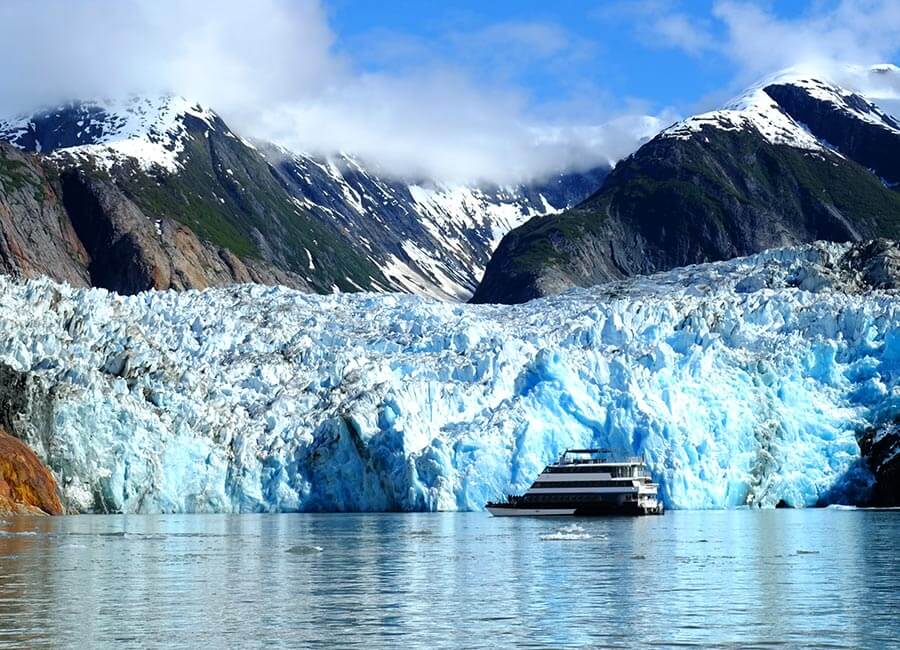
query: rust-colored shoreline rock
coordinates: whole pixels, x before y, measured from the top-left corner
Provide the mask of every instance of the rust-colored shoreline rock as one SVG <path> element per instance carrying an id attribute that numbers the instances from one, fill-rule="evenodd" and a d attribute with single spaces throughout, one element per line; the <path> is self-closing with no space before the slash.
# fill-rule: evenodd
<path id="1" fill-rule="evenodd" d="M 19 440 L 0 430 L 0 515 L 63 515 L 64 510 L 58 495 L 57 485 L 52 474 L 29 447 Z"/>

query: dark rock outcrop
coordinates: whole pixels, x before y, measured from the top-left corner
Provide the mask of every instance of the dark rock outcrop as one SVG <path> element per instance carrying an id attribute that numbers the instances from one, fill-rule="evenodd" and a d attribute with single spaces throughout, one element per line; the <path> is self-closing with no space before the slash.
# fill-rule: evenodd
<path id="1" fill-rule="evenodd" d="M 242 258 L 226 248 L 201 239 L 189 228 L 163 215 L 152 218 L 144 212 L 109 178 L 74 167 L 61 169 L 53 163 L 0 142 L 0 272 L 25 278 L 45 276 L 77 286 L 97 286 L 127 294 L 149 289 L 188 289 L 248 282 L 284 285 L 310 291 L 306 278 L 256 258 Z"/>
<path id="2" fill-rule="evenodd" d="M 900 245 L 895 241 L 884 239 L 879 239 L 853 246 L 845 257 L 845 263 L 859 274 L 862 281 L 866 286 L 872 289 L 900 289 Z"/>
<path id="3" fill-rule="evenodd" d="M 882 507 L 893 507 L 900 506 L 900 421 L 895 420 L 884 425 L 867 429 L 860 434 L 859 441 L 861 452 L 875 478 L 875 484 L 872 491 L 870 505 Z"/>
<path id="4" fill-rule="evenodd" d="M 49 276 L 76 286 L 89 285 L 88 263 L 89 257 L 72 225 L 61 199 L 58 185 L 53 173 L 45 169 L 37 157 L 20 151 L 8 144 L 0 142 L 0 272 L 24 277 Z"/>
<path id="5" fill-rule="evenodd" d="M 168 218 L 151 219 L 111 181 L 89 175 L 80 170 L 70 169 L 61 174 L 63 202 L 74 229 L 88 254 L 88 272 L 91 285 L 106 288 L 126 295 L 149 289 L 196 289 L 246 282 L 266 284 L 281 284 L 309 291 L 309 284 L 301 277 L 257 259 L 243 260 L 230 251 L 198 238 L 192 230 Z"/>

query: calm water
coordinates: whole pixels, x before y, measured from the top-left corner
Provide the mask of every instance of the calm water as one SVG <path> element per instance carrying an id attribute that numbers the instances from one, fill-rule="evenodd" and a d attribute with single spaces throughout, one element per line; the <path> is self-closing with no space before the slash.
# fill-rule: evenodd
<path id="1" fill-rule="evenodd" d="M 883 647 L 900 640 L 900 511 L 801 511 L 676 512 L 659 518 L 578 520 L 579 529 L 560 532 L 571 520 L 495 519 L 483 514 L 202 516 L 88 516 L 48 519 L 24 518 L 0 523 L 0 647 L 100 647 L 109 645 L 210 647 L 299 646 L 319 645 L 385 647 L 505 646 L 784 645 Z"/>

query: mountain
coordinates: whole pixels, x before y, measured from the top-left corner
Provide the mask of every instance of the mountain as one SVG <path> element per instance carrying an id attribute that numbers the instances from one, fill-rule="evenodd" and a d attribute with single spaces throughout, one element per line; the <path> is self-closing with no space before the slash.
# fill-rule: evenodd
<path id="1" fill-rule="evenodd" d="M 857 245 L 822 243 L 639 277 L 512 306 L 448 304 L 407 295 L 312 295 L 281 287 L 247 285 L 188 292 L 149 292 L 124 298 L 99 289 L 77 289 L 42 278 L 28 281 L 0 278 L 0 426 L 28 444 L 54 473 L 69 512 L 480 510 L 486 501 L 526 488 L 545 464 L 566 448 L 613 447 L 643 454 L 668 508 L 811 506 L 835 503 L 900 505 L 897 421 L 900 417 L 900 252 L 890 243 L 876 241 Z"/>
<path id="2" fill-rule="evenodd" d="M 788 71 L 752 88 L 725 108 L 686 119 L 665 130 L 615 167 L 598 192 L 570 211 L 531 221 L 507 234 L 490 261 L 473 300 L 477 302 L 520 302 L 579 286 L 701 262 L 726 259 L 771 248 L 816 240 L 855 241 L 875 237 L 900 238 L 900 195 L 892 189 L 900 179 L 900 124 L 861 94 L 795 71 Z M 866 75 L 900 77 L 896 68 L 881 66 Z"/>
<path id="3" fill-rule="evenodd" d="M 579 202 L 596 191 L 609 171 L 607 167 L 594 168 L 583 173 L 563 173 L 540 182 L 503 187 L 492 185 L 472 186 L 426 181 L 397 180 L 378 172 L 347 154 L 325 158 L 293 153 L 277 147 L 260 145 L 261 149 L 294 197 L 312 214 L 341 233 L 380 268 L 385 278 L 387 289 L 453 300 L 466 300 L 471 296 L 482 276 L 490 255 L 506 232 L 534 217 L 556 213 Z"/>
<path id="4" fill-rule="evenodd" d="M 255 148 L 235 135 L 216 114 L 176 97 L 134 98 L 122 103 L 79 103 L 0 125 L 0 137 L 17 147 L 40 154 L 31 165 L 40 164 L 53 181 L 48 191 L 54 211 L 63 210 L 86 255 L 86 271 L 90 284 L 130 294 L 148 288 L 199 288 L 241 281 L 280 283 L 306 290 L 328 291 L 335 286 L 349 290 L 381 278 L 379 270 L 349 245 L 295 204 Z M 308 271 L 307 249 L 315 249 L 322 262 L 317 273 Z M 58 277 L 53 267 L 43 269 L 52 277 Z"/>
<path id="5" fill-rule="evenodd" d="M 435 182 L 401 182 L 373 172 L 351 156 L 320 158 L 292 153 L 266 143 L 252 143 L 233 132 L 215 112 L 180 97 L 164 96 L 72 103 L 0 124 L 0 166 L 0 208 L 0 270 L 26 275 L 45 274 L 60 280 L 130 293 L 149 288 L 200 288 L 242 282 L 281 284 L 307 291 L 409 291 L 442 298 L 465 299 L 471 295 L 494 248 L 505 232 L 536 215 L 556 212 L 583 199 L 597 189 L 607 169 L 558 176 L 543 183 L 508 188 L 451 186 Z"/>

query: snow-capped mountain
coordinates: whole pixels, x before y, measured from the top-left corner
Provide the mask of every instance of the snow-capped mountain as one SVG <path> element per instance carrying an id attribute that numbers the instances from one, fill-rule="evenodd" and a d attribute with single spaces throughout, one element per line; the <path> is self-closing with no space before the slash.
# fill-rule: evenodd
<path id="1" fill-rule="evenodd" d="M 668 507 L 803 506 L 832 503 L 900 503 L 897 483 L 900 409 L 900 251 L 883 241 L 863 245 L 817 244 L 637 278 L 515 306 L 456 305 L 412 296 L 370 294 L 315 296 L 280 287 L 243 286 L 194 292 L 152 292 L 124 297 L 96 289 L 76 289 L 44 279 L 19 282 L 0 276 L 0 425 L 26 441 L 53 470 L 70 510 L 122 512 L 481 509 L 487 500 L 527 487 L 544 465 L 567 447 L 623 447 L 644 455 Z"/>
<path id="2" fill-rule="evenodd" d="M 432 181 L 412 181 L 398 180 L 378 173 L 350 155 L 327 158 L 296 154 L 279 148 L 260 145 L 260 149 L 285 180 L 286 184 L 301 206 L 342 233 L 379 266 L 387 282 L 386 289 L 454 300 L 465 300 L 470 297 L 482 275 L 490 255 L 506 232 L 532 218 L 556 213 L 584 199 L 599 187 L 608 170 L 599 168 L 583 173 L 560 174 L 543 182 L 504 187 L 451 184 Z"/>
<path id="3" fill-rule="evenodd" d="M 295 154 L 266 143 L 251 143 L 233 132 L 215 112 L 178 96 L 73 103 L 20 118 L 0 122 L 0 139 L 59 167 L 77 199 L 66 201 L 66 181 L 54 191 L 71 220 L 89 232 L 123 230 L 120 219 L 92 208 L 99 184 L 138 217 L 128 220 L 129 249 L 148 270 L 132 272 L 125 255 L 110 261 L 107 251 L 117 243 L 105 237 L 86 256 L 101 258 L 102 274 L 79 271 L 80 260 L 74 260 L 66 275 L 47 268 L 42 271 L 62 280 L 84 275 L 93 284 L 128 293 L 150 287 L 200 287 L 250 279 L 324 292 L 365 290 L 410 292 L 453 300 L 468 299 L 477 284 L 492 251 L 504 233 L 533 217 L 555 213 L 585 198 L 599 187 L 606 168 L 579 174 L 561 174 L 544 182 L 512 187 L 461 186 L 432 181 L 403 181 L 380 174 L 348 154 L 326 158 Z M 153 241 L 186 229 L 196 238 L 191 251 L 203 249 L 206 261 L 191 267 L 173 241 L 146 253 Z M 98 276 L 134 276 L 129 283 L 98 284 Z M 17 256 L 7 256 L 5 265 L 27 274 L 33 265 L 22 264 L 16 269 Z M 249 270 L 235 273 L 233 258 Z"/>
<path id="4" fill-rule="evenodd" d="M 70 103 L 48 110 L 10 120 L 0 120 L 0 138 L 22 149 L 38 153 L 45 152 L 60 158 L 66 157 L 85 158 L 107 170 L 133 160 L 144 170 L 149 171 L 158 168 L 173 173 L 179 170 L 179 158 L 189 137 L 188 122 L 193 119 L 205 124 L 206 128 L 215 128 L 216 114 L 179 96 L 134 97 L 125 99 Z"/>
<path id="5" fill-rule="evenodd" d="M 900 238 L 900 196 L 892 189 L 900 180 L 900 123 L 861 93 L 864 88 L 900 88 L 900 71 L 891 65 L 866 69 L 847 67 L 838 75 L 854 88 L 798 70 L 787 70 L 753 87 L 721 109 L 688 118 L 668 128 L 616 166 L 599 192 L 573 210 L 525 224 L 507 234 L 492 258 L 474 299 L 481 302 L 517 302 L 578 286 L 700 262 L 725 259 L 766 249 L 816 240 L 851 241 L 878 236 Z"/>
<path id="6" fill-rule="evenodd" d="M 236 135 L 215 113 L 178 98 L 134 99 L 123 102 L 99 102 L 71 104 L 27 118 L 6 122 L 0 137 L 11 143 L 0 147 L 0 166 L 25 171 L 26 182 L 5 183 L 0 198 L 9 208 L 8 239 L 16 244 L 2 260 L 7 269 L 28 275 L 35 271 L 63 279 L 62 266 L 43 263 L 48 258 L 67 259 L 68 275 L 83 276 L 89 284 L 128 294 L 148 288 L 194 288 L 252 281 L 326 292 L 373 286 L 383 279 L 377 267 L 340 236 L 297 205 L 255 147 Z M 46 246 L 35 250 L 25 229 L 31 215 L 37 215 L 40 229 L 51 230 L 57 215 L 63 216 L 62 227 L 75 236 L 64 240 L 52 236 Z M 315 250 L 319 263 L 315 270 L 308 268 L 307 250 Z M 15 147 L 37 154 L 22 157 Z"/>
<path id="7" fill-rule="evenodd" d="M 816 128 L 805 123 L 801 115 L 794 116 L 790 103 L 783 100 L 783 88 L 791 88 L 794 92 L 822 105 L 830 112 L 840 114 L 846 119 L 867 123 L 895 135 L 900 135 L 900 125 L 897 121 L 859 93 L 810 76 L 801 69 L 789 69 L 775 75 L 749 89 L 722 109 L 692 116 L 664 130 L 660 137 L 688 139 L 702 133 L 705 127 L 728 131 L 755 130 L 771 144 L 780 144 L 812 151 L 832 150 L 837 148 L 835 144 L 819 135 Z M 898 71 L 879 65 L 882 74 L 896 75 Z"/>

